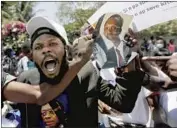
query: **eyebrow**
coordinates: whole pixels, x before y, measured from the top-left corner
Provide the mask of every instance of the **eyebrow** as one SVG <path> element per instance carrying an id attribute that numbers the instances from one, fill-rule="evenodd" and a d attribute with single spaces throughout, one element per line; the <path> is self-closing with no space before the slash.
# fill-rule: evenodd
<path id="1" fill-rule="evenodd" d="M 44 44 L 41 42 L 36 42 L 38 43 L 34 43 L 33 46 L 33 47 L 38 46 L 40 46 Z"/>
<path id="2" fill-rule="evenodd" d="M 57 39 L 55 38 L 50 38 L 52 39 L 48 39 L 48 41 L 57 41 Z"/>

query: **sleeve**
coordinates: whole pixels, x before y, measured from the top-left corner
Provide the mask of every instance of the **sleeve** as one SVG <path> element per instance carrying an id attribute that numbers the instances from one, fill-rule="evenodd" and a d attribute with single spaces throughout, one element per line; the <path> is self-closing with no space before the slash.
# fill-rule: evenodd
<path id="1" fill-rule="evenodd" d="M 1 83 L 2 95 L 3 93 L 4 88 L 8 85 L 9 82 L 16 80 L 16 77 L 13 76 L 7 73 L 6 74 L 3 70 L 2 74 L 2 78 Z M 4 95 L 3 94 L 2 97 L 2 103 L 5 99 Z"/>
<path id="2" fill-rule="evenodd" d="M 24 72 L 20 73 L 21 74 L 17 77 L 17 81 L 20 82 L 26 83 L 26 78 L 27 78 L 31 77 L 25 72 Z"/>
<path id="3" fill-rule="evenodd" d="M 3 70 L 2 75 L 2 79 L 1 84 L 2 88 L 8 84 L 10 82 L 17 79 L 16 78 L 16 77 L 13 76 L 7 73 L 6 74 Z"/>

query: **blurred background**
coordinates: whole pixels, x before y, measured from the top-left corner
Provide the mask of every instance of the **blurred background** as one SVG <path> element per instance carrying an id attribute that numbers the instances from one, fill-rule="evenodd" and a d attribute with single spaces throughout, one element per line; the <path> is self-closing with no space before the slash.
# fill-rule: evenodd
<path id="1" fill-rule="evenodd" d="M 83 26 L 87 23 L 87 19 L 95 13 L 102 5 L 106 3 L 107 2 L 37 2 L 23 1 L 17 2 L 13 1 L 1 1 L 1 13 L 2 19 L 1 21 L 2 37 L 1 39 L 3 46 L 7 46 L 13 48 L 15 51 L 28 37 L 28 36 L 25 29 L 25 25 L 30 18 L 34 16 L 39 15 L 46 16 L 53 20 L 57 21 L 64 26 L 67 32 L 68 36 L 70 42 L 73 42 L 73 39 L 80 35 L 80 31 Z M 153 26 L 149 28 L 138 33 L 138 38 L 143 41 L 144 38 L 150 38 L 152 34 L 154 37 L 159 36 L 159 35 L 164 37 L 168 43 L 170 39 L 174 39 L 174 43 L 176 43 L 177 45 L 176 35 L 177 37 L 177 18 L 176 20 L 172 20 L 164 23 Z"/>

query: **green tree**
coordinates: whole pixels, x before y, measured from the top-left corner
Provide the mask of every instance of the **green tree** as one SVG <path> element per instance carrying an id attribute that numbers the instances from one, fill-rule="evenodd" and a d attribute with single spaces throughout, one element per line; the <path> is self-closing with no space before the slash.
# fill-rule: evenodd
<path id="1" fill-rule="evenodd" d="M 1 1 L 1 11 L 2 23 L 9 21 L 12 17 L 13 13 L 12 12 L 12 8 L 11 8 L 13 5 L 14 7 L 17 2 L 3 1 Z"/>
<path id="2" fill-rule="evenodd" d="M 88 18 L 92 15 L 93 15 L 95 11 L 101 7 L 105 2 L 59 2 L 58 6 L 58 10 L 57 14 L 56 14 L 58 18 L 60 23 L 63 24 L 67 32 L 69 41 L 72 42 L 75 37 L 75 33 L 81 32 L 80 31 L 81 27 L 86 23 L 87 23 Z"/>
<path id="3" fill-rule="evenodd" d="M 140 32 L 139 33 L 139 38 L 150 37 L 152 35 L 156 37 L 157 36 L 177 36 L 177 19 L 173 20 L 159 24 L 156 25 L 144 30 Z"/>
<path id="4" fill-rule="evenodd" d="M 33 8 L 36 4 L 36 2 L 26 1 L 19 1 L 17 2 L 3 1 L 1 2 L 2 12 L 1 10 L 2 14 L 2 22 L 3 24 L 8 22 L 9 21 L 20 21 L 26 23 L 30 18 L 36 14 L 36 12 L 33 12 Z"/>
<path id="5" fill-rule="evenodd" d="M 36 2 L 24 1 L 19 1 L 15 2 L 9 1 L 2 1 L 1 4 L 2 11 L 1 9 L 2 15 L 2 32 L 1 30 L 2 39 L 4 46 L 7 45 L 11 47 L 17 47 L 21 45 L 26 39 L 27 41 L 28 36 L 25 30 L 25 27 L 26 22 L 33 16 L 37 13 L 35 12 L 33 12 L 33 7 L 37 4 Z M 15 24 L 20 21 L 22 24 L 18 24 L 16 27 Z M 24 26 L 23 28 L 24 30 L 21 30 L 22 25 L 24 22 Z M 14 33 L 15 29 L 19 29 L 16 31 L 21 31 L 19 32 L 15 32 Z"/>

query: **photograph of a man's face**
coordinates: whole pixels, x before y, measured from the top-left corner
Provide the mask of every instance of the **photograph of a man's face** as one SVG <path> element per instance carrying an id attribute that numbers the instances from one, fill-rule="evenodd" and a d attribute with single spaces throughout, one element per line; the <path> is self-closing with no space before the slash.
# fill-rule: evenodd
<path id="1" fill-rule="evenodd" d="M 122 31 L 123 19 L 120 15 L 116 14 L 118 15 L 114 15 L 109 18 L 106 22 L 104 26 L 104 35 L 110 40 L 114 42 L 117 40 L 118 40 L 119 35 L 121 32 Z"/>
<path id="2" fill-rule="evenodd" d="M 133 18 L 132 16 L 120 13 L 107 13 L 102 16 L 99 19 L 96 25 L 96 27 L 95 29 L 97 34 L 96 37 L 95 41 L 96 43 L 95 48 L 96 46 L 97 51 L 93 52 L 96 54 L 94 54 L 98 64 L 99 64 L 101 68 L 105 68 L 116 67 L 124 66 L 126 63 L 125 57 L 129 51 L 129 49 L 123 46 L 125 45 L 123 41 L 124 39 L 125 34 L 128 32 L 128 29 Z"/>

